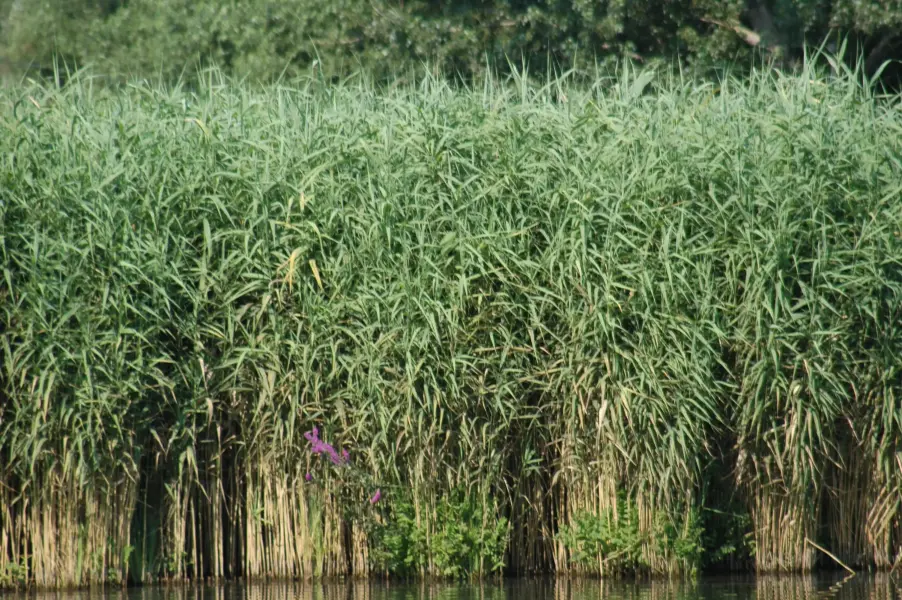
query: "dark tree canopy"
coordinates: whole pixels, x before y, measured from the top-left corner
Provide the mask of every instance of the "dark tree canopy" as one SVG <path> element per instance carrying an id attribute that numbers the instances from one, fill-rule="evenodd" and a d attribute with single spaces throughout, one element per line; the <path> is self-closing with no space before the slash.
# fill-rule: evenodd
<path id="1" fill-rule="evenodd" d="M 461 1 L 399 0 L 46 0 L 42 10 L 32 10 L 24 0 L 0 0 L 3 63 L 20 70 L 23 65 L 48 66 L 54 55 L 110 73 L 179 75 L 185 67 L 200 62 L 213 63 L 236 75 L 262 79 L 308 72 L 317 67 L 335 76 L 362 69 L 378 77 L 392 76 L 406 69 L 427 64 L 446 73 L 476 75 L 488 65 L 504 68 L 507 61 L 526 62 L 536 71 L 552 65 L 566 68 L 581 60 L 584 65 L 625 54 L 642 61 L 679 56 L 687 64 L 703 65 L 726 61 L 749 61 L 759 51 L 780 61 L 799 59 L 805 46 L 848 39 L 852 55 L 862 57 L 871 73 L 887 60 L 902 56 L 902 0 L 467 0 Z"/>

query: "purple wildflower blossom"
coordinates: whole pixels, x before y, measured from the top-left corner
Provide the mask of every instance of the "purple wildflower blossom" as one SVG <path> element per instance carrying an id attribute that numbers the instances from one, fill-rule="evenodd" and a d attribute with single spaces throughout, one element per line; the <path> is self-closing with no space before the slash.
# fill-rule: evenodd
<path id="1" fill-rule="evenodd" d="M 308 473 L 305 474 L 304 478 L 306 482 L 311 482 L 313 478 L 312 474 L 308 472 Z"/>
<path id="2" fill-rule="evenodd" d="M 312 443 L 319 440 L 318 436 L 319 432 L 317 427 L 313 427 L 312 431 L 304 433 L 304 437 L 310 442 Z"/>
<path id="3" fill-rule="evenodd" d="M 382 495 L 381 494 L 381 490 L 377 489 L 377 490 L 374 495 L 370 498 L 369 503 L 374 504 L 380 501 Z"/>
<path id="4" fill-rule="evenodd" d="M 332 463 L 336 465 L 340 465 L 348 461 L 349 457 L 347 451 L 343 451 L 344 460 L 331 445 L 318 438 L 319 431 L 315 426 L 312 431 L 304 434 L 304 437 L 311 443 L 311 452 L 314 454 L 326 454 Z"/>

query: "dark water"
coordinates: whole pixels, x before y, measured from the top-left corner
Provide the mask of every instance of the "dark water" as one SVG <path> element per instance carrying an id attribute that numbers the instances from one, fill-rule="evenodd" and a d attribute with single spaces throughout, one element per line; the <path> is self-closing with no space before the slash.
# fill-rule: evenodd
<path id="1" fill-rule="evenodd" d="M 704 578 L 694 582 L 657 581 L 633 583 L 581 580 L 521 579 L 479 584 L 422 584 L 352 583 L 309 583 L 229 584 L 214 586 L 151 587 L 127 589 L 7 594 L 2 598 L 26 600 L 521 600 L 740 600 L 763 599 L 772 600 L 817 599 L 878 600 L 902 599 L 902 578 L 885 575 L 859 575 L 847 579 L 840 576 L 735 578 Z"/>

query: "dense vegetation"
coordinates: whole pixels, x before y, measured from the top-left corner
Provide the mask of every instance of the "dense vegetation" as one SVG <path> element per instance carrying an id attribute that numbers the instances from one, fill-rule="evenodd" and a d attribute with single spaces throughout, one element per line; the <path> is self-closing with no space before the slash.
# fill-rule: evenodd
<path id="1" fill-rule="evenodd" d="M 432 0 L 143 0 L 42 0 L 39 10 L 31 0 L 0 0 L 0 62 L 16 73 L 31 65 L 50 72 L 55 54 L 74 64 L 90 63 L 98 73 L 144 75 L 161 73 L 171 79 L 184 75 L 184 67 L 198 61 L 214 64 L 237 76 L 267 79 L 324 70 L 329 76 L 364 70 L 378 77 L 393 78 L 427 62 L 443 73 L 469 75 L 524 60 L 535 70 L 545 70 L 550 64 L 563 69 L 626 54 L 637 60 L 680 57 L 684 63 L 704 66 L 723 62 L 749 62 L 759 51 L 783 64 L 801 57 L 803 45 L 849 37 L 855 55 L 864 55 L 866 71 L 873 73 L 888 59 L 902 59 L 902 1 L 898 0 L 581 0 L 471 0 L 447 2 Z"/>
<path id="2" fill-rule="evenodd" d="M 49 585 L 201 576 L 309 576 L 384 571 L 404 575 L 542 571 L 688 573 L 709 565 L 757 566 L 761 571 L 813 569 L 819 544 L 850 565 L 888 567 L 902 560 L 902 112 L 898 98 L 879 98 L 838 63 L 833 75 L 761 73 L 709 86 L 627 67 L 586 87 L 561 80 L 491 79 L 461 90 L 435 79 L 379 90 L 361 80 L 337 86 L 311 80 L 260 89 L 221 80 L 216 72 L 196 91 L 139 84 L 113 91 L 83 75 L 62 88 L 27 83 L 0 91 L 0 561 L 3 580 Z"/>

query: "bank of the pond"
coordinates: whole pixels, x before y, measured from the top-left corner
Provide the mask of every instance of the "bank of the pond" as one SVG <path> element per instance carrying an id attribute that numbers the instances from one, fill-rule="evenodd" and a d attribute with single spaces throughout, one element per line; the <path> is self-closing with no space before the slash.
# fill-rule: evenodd
<path id="1" fill-rule="evenodd" d="M 0 90 L 0 336 L 0 577 L 46 587 L 197 577 L 448 576 L 494 573 L 646 574 L 685 575 L 710 567 L 802 572 L 830 562 L 815 543 L 855 568 L 890 568 L 902 558 L 902 113 L 898 99 L 877 99 L 851 75 L 760 73 L 716 86 L 627 71 L 590 87 L 515 81 L 456 91 L 436 79 L 392 90 L 300 84 L 256 89 L 215 81 L 198 93 L 140 85 L 102 90 L 85 77 L 60 89 L 20 86 Z"/>

